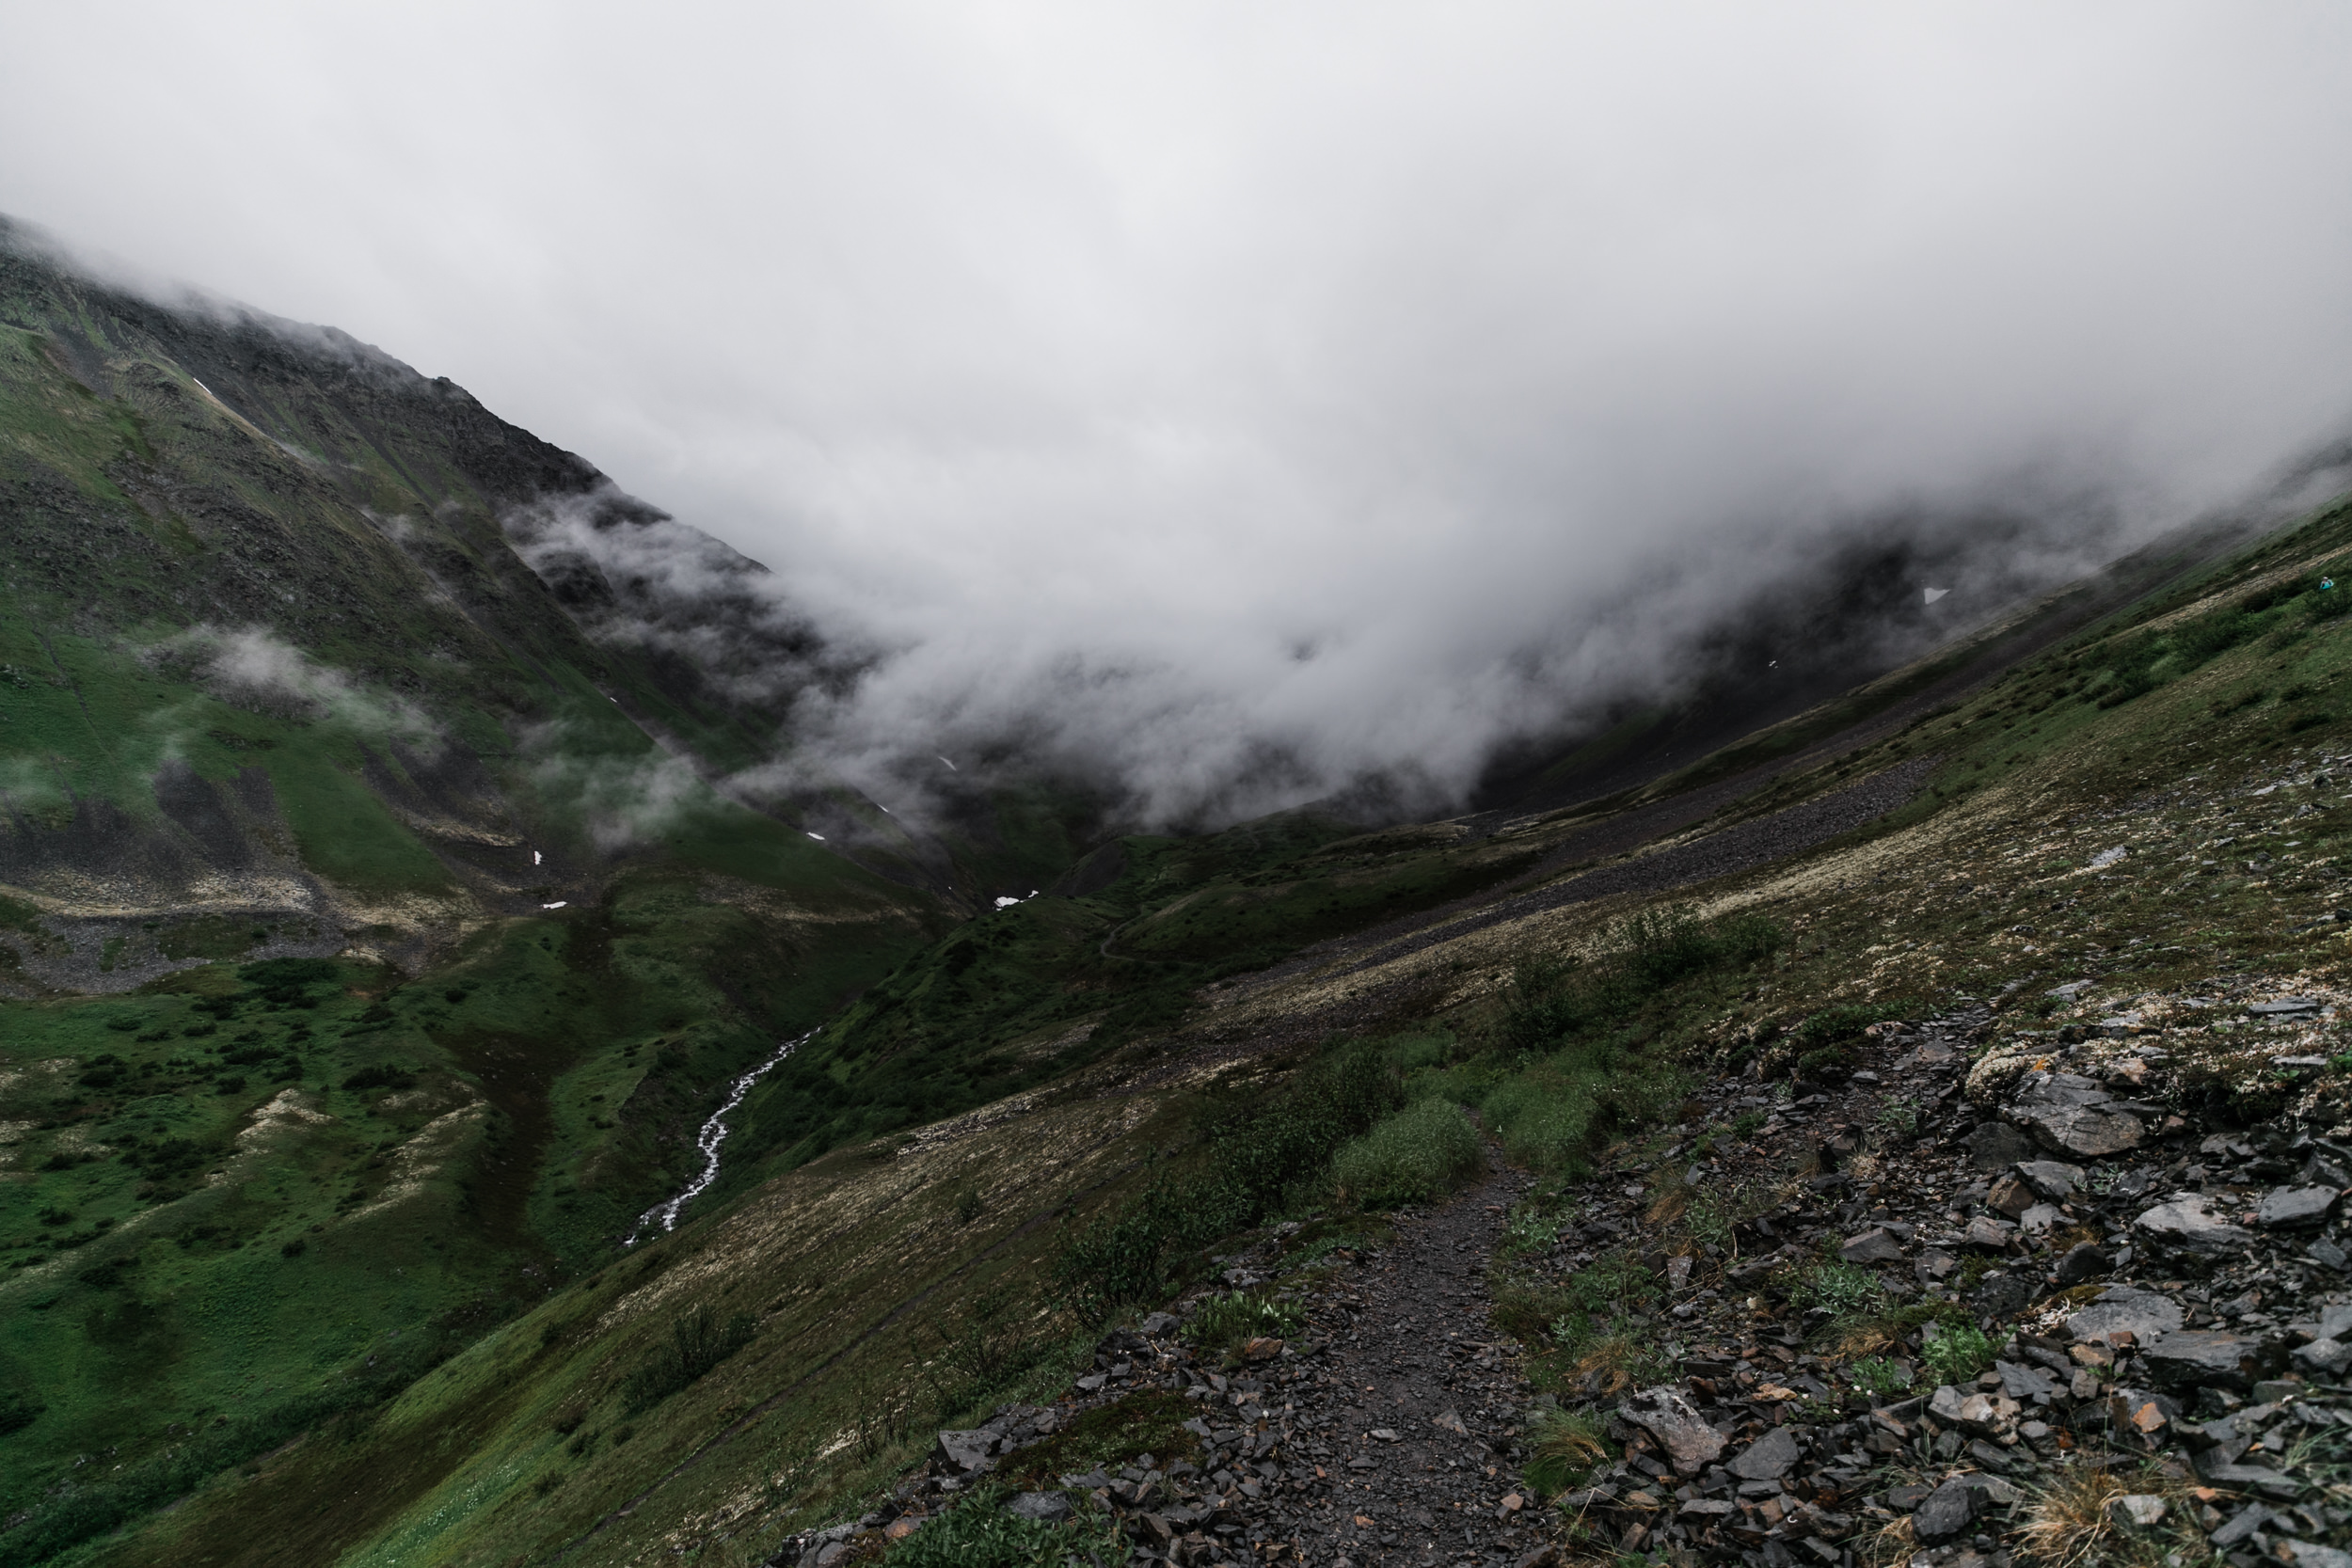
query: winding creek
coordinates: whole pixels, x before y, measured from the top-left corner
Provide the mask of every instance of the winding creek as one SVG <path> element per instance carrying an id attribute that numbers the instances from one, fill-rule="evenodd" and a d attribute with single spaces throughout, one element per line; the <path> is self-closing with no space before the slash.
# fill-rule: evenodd
<path id="1" fill-rule="evenodd" d="M 662 1232 L 674 1229 L 682 1208 L 712 1184 L 720 1171 L 721 1148 L 729 1132 L 724 1119 L 741 1101 L 758 1081 L 780 1065 L 817 1032 L 813 1030 L 783 1044 L 771 1057 L 734 1080 L 723 1102 L 702 1126 L 696 1142 L 706 1160 L 702 1172 L 675 1196 L 644 1212 L 624 1245 L 634 1246 L 649 1226 L 658 1222 Z"/>

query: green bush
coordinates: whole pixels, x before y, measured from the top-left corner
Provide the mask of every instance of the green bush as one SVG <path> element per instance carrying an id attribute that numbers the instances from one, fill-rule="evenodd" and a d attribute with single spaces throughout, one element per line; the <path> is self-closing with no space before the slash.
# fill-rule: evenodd
<path id="1" fill-rule="evenodd" d="M 625 1411 L 632 1417 L 655 1405 L 696 1381 L 748 1344 L 755 1333 L 755 1323 L 748 1314 L 737 1313 L 721 1322 L 707 1305 L 699 1305 L 674 1321 L 671 1341 L 661 1344 L 627 1380 L 623 1388 Z"/>
<path id="2" fill-rule="evenodd" d="M 1934 1333 L 1926 1342 L 1923 1354 L 1929 1371 L 1939 1385 L 1961 1385 L 1969 1383 L 1990 1367 L 1994 1357 L 1994 1348 L 1986 1335 L 1973 1323 L 1954 1324 L 1938 1324 Z"/>
<path id="3" fill-rule="evenodd" d="M 1804 1271 L 1789 1286 L 1790 1299 L 1801 1308 L 1825 1310 L 1839 1318 L 1870 1310 L 1882 1303 L 1885 1291 L 1878 1277 L 1867 1268 L 1842 1260 L 1817 1264 Z"/>
<path id="4" fill-rule="evenodd" d="M 1909 1386 L 1911 1375 L 1901 1365 L 1884 1357 L 1875 1357 L 1855 1362 L 1850 1370 L 1856 1386 L 1874 1397 L 1886 1399 Z"/>
<path id="5" fill-rule="evenodd" d="M 1333 1159 L 1334 1175 L 1343 1192 L 1364 1208 L 1387 1208 L 1436 1199 L 1456 1183 L 1474 1178 L 1485 1164 L 1478 1133 L 1459 1105 L 1431 1098 L 1411 1105 L 1340 1148 Z"/>
<path id="6" fill-rule="evenodd" d="M 1639 911 L 1613 927 L 1603 951 L 1584 966 L 1550 958 L 1523 961 L 1515 972 L 1501 1029 L 1502 1044 L 1517 1050 L 1549 1050 L 1575 1037 L 1624 1023 L 1661 992 L 1702 974 L 1742 967 L 1770 956 L 1786 941 L 1782 927 L 1759 915 L 1740 915 L 1704 922 L 1681 909 Z"/>
<path id="7" fill-rule="evenodd" d="M 1072 1238 L 1054 1265 L 1054 1279 L 1073 1291 L 1080 1310 L 1099 1319 L 1122 1306 L 1164 1299 L 1183 1259 L 1227 1236 L 1263 1223 L 1298 1184 L 1326 1176 L 1333 1154 L 1343 1144 L 1368 1132 L 1403 1101 L 1396 1072 L 1376 1048 L 1356 1045 L 1333 1053 L 1295 1075 L 1290 1083 L 1273 1093 L 1235 1098 L 1204 1115 L 1202 1142 L 1194 1157 Z"/>

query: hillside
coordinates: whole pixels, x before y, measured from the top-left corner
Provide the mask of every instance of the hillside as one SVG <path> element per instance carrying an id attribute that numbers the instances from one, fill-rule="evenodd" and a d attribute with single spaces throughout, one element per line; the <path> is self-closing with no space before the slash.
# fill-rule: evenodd
<path id="1" fill-rule="evenodd" d="M 8 816 L 0 842 L 0 1562 L 198 1564 L 1034 1560 L 1518 1560 L 1545 1552 L 1768 1563 L 2117 1558 L 2345 1545 L 2340 1445 L 2293 1449 L 2316 1482 L 2189 1468 L 2210 1417 L 2151 1328 L 2122 1343 L 2067 1324 L 2103 1289 L 2171 1295 L 2175 1330 L 2235 1336 L 2217 1392 L 2294 1411 L 2341 1408 L 2314 1324 L 2345 1292 L 2335 1201 L 2267 1227 L 2269 1193 L 2324 1186 L 2352 1131 L 2338 1002 L 2347 804 L 2339 782 L 2350 504 L 2271 531 L 2187 534 L 1883 677 L 1805 707 L 1694 708 L 1652 737 L 1535 764 L 1476 816 L 1375 828 L 1311 807 L 1197 836 L 1119 834 L 1066 788 L 980 794 L 936 837 L 906 833 L 844 790 L 751 796 L 728 781 L 790 740 L 791 691 L 835 657 L 763 587 L 714 609 L 770 640 L 772 681 L 719 683 L 693 657 L 690 608 L 608 575 L 574 531 L 679 529 L 454 389 L 337 336 L 223 309 L 167 309 L 71 276 L 22 243 L 0 248 L 0 733 Z M 2033 1489 L 2058 1480 L 2090 1497 L 2092 1542 L 2034 1535 Z M 2178 1190 L 2249 1239 L 2202 1252 L 2145 1217 Z M 2164 1530 L 2102 1525 L 2107 1495 L 2168 1498 Z M 705 1171 L 697 1132 L 725 1141 L 674 1228 L 640 1218 Z M 1709 1469 L 1771 1443 L 1792 1450 L 1772 1475 Z M 2020 1185 L 2045 1164 L 2074 1168 L 2064 1194 Z M 739 589 L 763 570 L 703 541 Z M 2087 1112 L 2122 1140 L 2074 1148 Z"/>

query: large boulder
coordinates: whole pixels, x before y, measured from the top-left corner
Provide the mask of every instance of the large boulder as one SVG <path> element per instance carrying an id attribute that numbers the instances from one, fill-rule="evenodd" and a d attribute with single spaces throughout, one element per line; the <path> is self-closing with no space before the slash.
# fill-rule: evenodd
<path id="1" fill-rule="evenodd" d="M 2113 1097 L 2092 1080 L 2063 1072 L 2033 1071 L 2024 1076 L 2021 1088 L 2007 1109 L 2006 1117 L 2050 1151 L 2090 1157 L 2117 1154 L 2139 1146 L 2145 1131 L 2137 1117 L 2116 1106 Z"/>

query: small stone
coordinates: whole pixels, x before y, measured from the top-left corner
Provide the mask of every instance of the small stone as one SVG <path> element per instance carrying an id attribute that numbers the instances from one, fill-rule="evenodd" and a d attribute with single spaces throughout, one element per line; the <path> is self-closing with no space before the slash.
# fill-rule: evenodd
<path id="1" fill-rule="evenodd" d="M 2290 996 L 2252 1005 L 2247 1010 L 2259 1018 L 2281 1018 L 2314 1015 L 2320 1011 L 2323 1005 L 2318 999 Z"/>
<path id="2" fill-rule="evenodd" d="M 2039 1197 L 2051 1203 L 2062 1203 L 2086 1184 L 2087 1177 L 2082 1167 L 2054 1161 L 2022 1161 L 2015 1167 L 2018 1174 Z"/>
<path id="3" fill-rule="evenodd" d="M 2185 1321 L 2183 1309 L 2170 1296 L 2120 1285 L 2104 1291 L 2091 1304 L 2070 1315 L 2066 1322 L 2071 1337 L 2077 1342 L 2103 1341 L 2111 1344 L 2117 1333 L 2128 1333 L 2143 1344 L 2182 1327 Z"/>
<path id="4" fill-rule="evenodd" d="M 2331 1338 L 2321 1338 L 2295 1349 L 2291 1357 L 2299 1369 L 2334 1379 L 2341 1377 L 2347 1368 L 2352 1368 L 2352 1344 Z"/>
<path id="5" fill-rule="evenodd" d="M 1970 1220 L 1962 1237 L 1963 1244 L 1989 1251 L 2002 1252 L 2007 1250 L 2016 1227 L 2010 1223 L 1981 1214 Z"/>
<path id="6" fill-rule="evenodd" d="M 1861 1264 L 1900 1261 L 1904 1254 L 1900 1241 L 1883 1227 L 1872 1227 L 1844 1242 L 1839 1249 L 1845 1261 Z"/>
<path id="7" fill-rule="evenodd" d="M 1073 1511 L 1071 1501 L 1065 1493 L 1056 1492 L 1025 1492 L 1014 1497 L 1004 1505 L 1005 1512 L 1020 1517 L 1046 1524 L 1057 1524 L 1071 1517 Z"/>
<path id="8" fill-rule="evenodd" d="M 2273 1517 L 2272 1512 L 2261 1503 L 2249 1503 L 2244 1510 L 2210 1534 L 2208 1543 L 2217 1549 L 2226 1549 L 2247 1540 Z"/>
<path id="9" fill-rule="evenodd" d="M 1626 1401 L 1617 1413 L 1622 1420 L 1648 1431 L 1667 1451 L 1677 1472 L 1694 1474 L 1723 1454 L 1724 1440 L 1679 1391 L 1668 1386 L 1640 1391 Z"/>
<path id="10" fill-rule="evenodd" d="M 1457 1411 L 1449 1409 L 1433 1418 L 1432 1424 L 1437 1427 L 1461 1436 L 1468 1436 L 1468 1428 Z"/>
<path id="11" fill-rule="evenodd" d="M 1999 1170 L 2032 1158 L 2040 1149 L 2029 1136 L 2006 1123 L 1994 1121 L 1980 1124 L 1968 1137 L 1972 1166 L 1980 1171 Z"/>
<path id="12" fill-rule="evenodd" d="M 2280 1187 L 2265 1195 L 2257 1209 L 2257 1225 L 2265 1229 L 2314 1228 L 2324 1224 L 2341 1196 L 2333 1189 L 2320 1186 Z"/>
<path id="13" fill-rule="evenodd" d="M 944 1469 L 967 1476 L 989 1469 L 992 1465 L 989 1454 L 996 1439 L 995 1433 L 980 1430 L 939 1431 L 932 1458 Z"/>
<path id="14" fill-rule="evenodd" d="M 1175 1333 L 1181 1325 L 1181 1321 L 1171 1313 L 1157 1311 L 1147 1316 L 1140 1324 L 1138 1331 L 1149 1338 L 1161 1338 Z"/>
<path id="15" fill-rule="evenodd" d="M 1557 1545 L 1546 1544 L 1525 1555 L 1516 1563 L 1516 1568 L 1558 1568 L 1560 1558 Z"/>
<path id="16" fill-rule="evenodd" d="M 1391 1444 L 1403 1441 L 1400 1433 L 1392 1429 L 1371 1429 L 1368 1435 L 1375 1440 Z"/>
<path id="17" fill-rule="evenodd" d="M 2161 1523 L 2169 1513 L 2165 1498 L 2154 1495 L 2136 1494 L 2109 1498 L 2105 1509 L 2111 1521 L 2122 1528 L 2133 1529 L 2149 1529 Z"/>
<path id="18" fill-rule="evenodd" d="M 2259 1381 L 2254 1384 L 2249 1397 L 2257 1403 L 2281 1403 L 2307 1391 L 2303 1384 L 2282 1379 Z"/>
<path id="19" fill-rule="evenodd" d="M 1737 1505 L 1728 1500 L 1720 1499 L 1695 1498 L 1682 1504 L 1677 1517 L 1687 1520 L 1716 1521 L 1726 1519 L 1737 1513 Z"/>
<path id="20" fill-rule="evenodd" d="M 2255 1361 L 2261 1348 L 2259 1340 L 2240 1336 L 2212 1331 L 2179 1331 L 2167 1334 L 2141 1353 L 2151 1377 L 2161 1387 L 2193 1387 L 2208 1384 L 2242 1392 L 2250 1386 Z"/>
<path id="21" fill-rule="evenodd" d="M 1732 1474 L 1745 1481 L 1778 1481 L 1800 1461 L 1801 1452 L 1795 1439 L 1784 1427 L 1772 1427 L 1725 1465 Z"/>
<path id="22" fill-rule="evenodd" d="M 1996 1360 L 1994 1369 L 2001 1379 L 2004 1393 L 2010 1398 L 2026 1403 L 2039 1397 L 2045 1398 L 2055 1393 L 2058 1386 L 2047 1373 L 2038 1369 L 2019 1363 Z"/>
<path id="23" fill-rule="evenodd" d="M 2056 1270 L 2057 1283 L 2062 1289 L 2084 1283 L 2109 1272 L 2113 1266 L 2112 1258 L 2095 1243 L 2084 1242 L 2073 1246 L 2062 1258 Z"/>
<path id="24" fill-rule="evenodd" d="M 1242 1360 L 1250 1362 L 1270 1360 L 1280 1356 L 1284 1347 L 1284 1341 L 1278 1338 L 1260 1337 L 1248 1339 L 1241 1347 L 1240 1353 Z"/>
<path id="25" fill-rule="evenodd" d="M 2182 1193 L 2139 1214 L 2133 1222 L 2134 1232 L 2154 1245 L 2209 1258 L 2241 1254 L 2255 1243 L 2253 1233 L 2229 1222 L 2206 1195 Z"/>
<path id="26" fill-rule="evenodd" d="M 2013 1173 L 2007 1173 L 1992 1183 L 1985 1200 L 1989 1208 L 2014 1220 L 2037 1201 L 2038 1195 L 2023 1178 Z"/>
<path id="27" fill-rule="evenodd" d="M 1921 1545 L 1936 1545 L 1968 1533 L 1976 1519 L 1985 1511 L 1990 1497 L 1979 1477 L 1958 1477 L 1946 1481 L 1920 1502 L 1912 1515 L 1913 1533 Z"/>
<path id="28" fill-rule="evenodd" d="M 2352 1568 L 2352 1553 L 2341 1548 L 2313 1543 L 2290 1541 L 2283 1544 L 2291 1555 L 2294 1568 Z"/>
<path id="29" fill-rule="evenodd" d="M 891 1541 L 903 1540 L 919 1528 L 924 1522 L 923 1515 L 906 1515 L 893 1521 L 883 1531 L 885 1538 Z"/>

